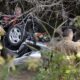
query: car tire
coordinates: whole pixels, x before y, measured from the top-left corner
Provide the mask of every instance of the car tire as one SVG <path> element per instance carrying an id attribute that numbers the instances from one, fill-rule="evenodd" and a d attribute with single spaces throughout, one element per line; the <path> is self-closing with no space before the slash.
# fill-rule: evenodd
<path id="1" fill-rule="evenodd" d="M 10 44 L 10 45 L 17 46 L 21 44 L 24 38 L 24 34 L 22 28 L 18 27 L 13 27 L 9 29 L 6 37 L 7 37 L 7 39 Z"/>

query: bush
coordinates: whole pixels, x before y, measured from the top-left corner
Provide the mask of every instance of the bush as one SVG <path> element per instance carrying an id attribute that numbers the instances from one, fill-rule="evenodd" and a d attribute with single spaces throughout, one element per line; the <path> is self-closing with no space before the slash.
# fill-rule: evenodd
<path id="1" fill-rule="evenodd" d="M 37 75 L 34 80 L 79 80 L 80 79 L 79 76 L 80 78 L 79 72 L 80 74 L 79 69 L 80 66 L 78 66 L 80 65 L 76 66 L 77 64 L 73 61 L 75 60 L 75 56 L 71 55 L 72 56 L 67 56 L 64 54 L 53 52 L 53 54 L 51 52 L 47 54 L 49 54 L 48 58 L 49 57 L 50 59 L 50 54 L 52 54 L 53 56 L 50 62 L 49 61 L 49 65 L 47 69 L 47 71 L 45 68 L 41 67 Z"/>

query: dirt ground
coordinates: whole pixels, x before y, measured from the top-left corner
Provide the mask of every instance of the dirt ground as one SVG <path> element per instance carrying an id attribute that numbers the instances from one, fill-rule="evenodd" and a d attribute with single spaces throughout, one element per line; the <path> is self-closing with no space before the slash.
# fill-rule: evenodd
<path id="1" fill-rule="evenodd" d="M 10 75 L 8 80 L 33 80 L 33 78 L 34 78 L 36 73 L 31 71 L 22 71 L 16 75 L 15 73 L 15 75 L 11 74 Z"/>

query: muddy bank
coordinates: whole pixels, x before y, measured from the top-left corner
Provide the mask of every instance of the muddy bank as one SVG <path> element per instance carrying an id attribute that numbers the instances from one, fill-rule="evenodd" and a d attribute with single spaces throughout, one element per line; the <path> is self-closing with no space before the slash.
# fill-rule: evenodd
<path id="1" fill-rule="evenodd" d="M 15 74 L 10 74 L 8 80 L 34 80 L 32 79 L 36 76 L 36 72 L 28 71 L 22 71 L 18 73 L 14 75 Z"/>

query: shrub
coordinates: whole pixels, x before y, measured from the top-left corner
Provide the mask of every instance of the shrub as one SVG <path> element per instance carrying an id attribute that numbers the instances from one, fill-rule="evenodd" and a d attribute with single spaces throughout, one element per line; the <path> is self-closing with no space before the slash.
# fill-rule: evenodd
<path id="1" fill-rule="evenodd" d="M 80 78 L 79 72 L 80 74 L 79 68 L 80 66 L 78 65 L 79 66 L 75 66 L 77 65 L 74 61 L 75 57 L 74 59 L 75 56 L 71 55 L 72 56 L 66 56 L 65 54 L 53 52 L 52 54 L 51 52 L 47 54 L 49 54 L 48 58 L 49 57 L 50 59 L 50 54 L 54 55 L 53 56 L 49 63 L 49 65 L 46 71 L 45 68 L 41 67 L 37 75 L 34 79 L 35 80 L 79 80 L 80 79 L 79 76 Z"/>

